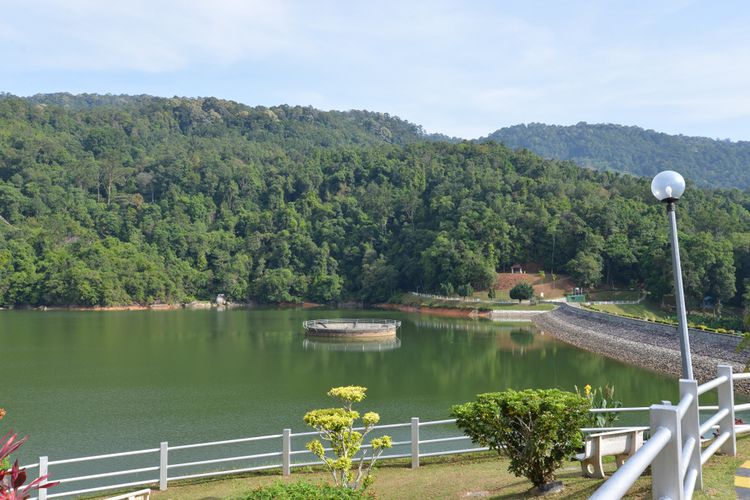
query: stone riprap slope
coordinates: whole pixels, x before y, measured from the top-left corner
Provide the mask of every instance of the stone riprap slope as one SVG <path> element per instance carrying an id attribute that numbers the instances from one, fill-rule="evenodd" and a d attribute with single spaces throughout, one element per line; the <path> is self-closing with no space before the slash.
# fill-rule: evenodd
<path id="1" fill-rule="evenodd" d="M 533 321 L 542 331 L 577 347 L 641 367 L 676 377 L 681 375 L 680 345 L 676 327 L 623 318 L 612 315 L 590 311 L 564 304 L 550 313 L 534 316 Z M 750 351 L 745 349 L 738 352 L 737 347 L 741 339 L 737 336 L 716 334 L 690 329 L 690 344 L 695 378 L 701 383 L 716 377 L 717 364 L 731 364 L 736 372 L 743 372 L 750 357 Z M 737 390 L 750 395 L 750 385 L 744 381 L 736 384 Z"/>

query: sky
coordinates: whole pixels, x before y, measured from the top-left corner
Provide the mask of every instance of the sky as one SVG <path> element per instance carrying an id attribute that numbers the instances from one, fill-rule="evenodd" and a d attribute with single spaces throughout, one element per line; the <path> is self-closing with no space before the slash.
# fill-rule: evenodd
<path id="1" fill-rule="evenodd" d="M 634 125 L 663 132 L 735 140 L 750 140 L 750 1 L 603 1 L 478 1 L 158 0 L 0 0 L 0 90 L 22 96 L 51 92 L 213 96 L 253 105 L 309 105 L 321 109 L 362 109 L 391 113 L 434 132 L 465 138 L 481 137 L 507 125 L 536 122 L 564 125 L 580 122 Z"/>

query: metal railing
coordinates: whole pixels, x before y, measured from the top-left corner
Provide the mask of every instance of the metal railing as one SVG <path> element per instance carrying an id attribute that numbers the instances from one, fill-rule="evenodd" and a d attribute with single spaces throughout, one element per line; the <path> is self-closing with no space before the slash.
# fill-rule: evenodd
<path id="1" fill-rule="evenodd" d="M 414 292 L 410 292 L 412 295 L 424 298 L 446 301 L 454 301 L 474 303 L 484 302 L 505 305 L 517 305 L 519 301 L 512 300 L 490 299 L 484 299 L 473 297 L 447 296 Z"/>
<path id="2" fill-rule="evenodd" d="M 731 366 L 719 365 L 717 377 L 699 386 L 695 380 L 680 380 L 680 402 L 676 405 L 666 402 L 649 407 L 651 438 L 589 498 L 597 500 L 608 500 L 622 498 L 647 468 L 651 465 L 652 491 L 654 498 L 679 500 L 692 498 L 693 491 L 703 489 L 702 466 L 718 451 L 731 456 L 736 456 L 736 437 L 738 433 L 750 431 L 750 425 L 735 425 L 735 412 L 750 409 L 750 404 L 735 405 L 733 381 L 750 378 L 750 373 L 734 374 Z M 718 391 L 718 406 L 699 407 L 699 396 L 713 390 Z M 701 423 L 699 410 L 715 411 Z"/>
<path id="3" fill-rule="evenodd" d="M 303 328 L 307 329 L 333 326 L 332 331 L 339 327 L 346 330 L 347 325 L 352 325 L 352 327 L 363 326 L 369 327 L 374 325 L 379 328 L 387 328 L 392 327 L 399 328 L 402 322 L 398 320 L 386 319 L 360 318 L 339 318 L 335 319 L 323 319 L 307 320 L 303 322 Z"/>
<path id="4" fill-rule="evenodd" d="M 609 413 L 649 412 L 650 418 L 650 437 L 638 451 L 593 494 L 591 498 L 609 500 L 623 497 L 648 466 L 652 466 L 652 486 L 655 498 L 678 499 L 690 498 L 695 489 L 702 489 L 702 466 L 718 451 L 734 456 L 736 452 L 736 434 L 750 432 L 750 425 L 735 425 L 735 412 L 750 410 L 750 403 L 734 405 L 733 381 L 750 379 L 750 373 L 733 374 L 731 366 L 719 365 L 717 378 L 699 386 L 696 381 L 680 380 L 680 402 L 676 405 L 666 402 L 646 407 L 591 409 L 591 413 Z M 68 464 L 95 463 L 126 457 L 148 457 L 149 463 L 144 466 L 66 477 L 53 473 L 51 480 L 58 481 L 63 485 L 96 481 L 100 483 L 71 491 L 40 490 L 38 500 L 67 497 L 146 485 L 158 485 L 160 490 L 166 490 L 170 481 L 175 481 L 274 469 L 279 469 L 283 475 L 291 474 L 292 469 L 323 464 L 313 454 L 293 441 L 320 435 L 315 431 L 294 433 L 285 428 L 281 433 L 210 442 L 171 446 L 165 441 L 155 448 L 57 460 L 42 456 L 37 462 L 23 466 L 28 471 L 38 470 L 37 476 L 49 474 L 54 468 Z M 456 419 L 423 421 L 414 416 L 409 422 L 374 426 L 375 435 L 396 429 L 391 452 L 382 454 L 381 459 L 411 458 L 411 468 L 419 468 L 420 458 L 485 451 L 490 448 L 462 444 L 471 439 L 454 427 L 435 436 L 422 436 L 424 429 L 440 426 L 454 426 Z M 178 451 L 198 449 L 220 449 L 223 455 L 208 459 L 203 451 L 201 460 L 174 461 Z M 259 453 L 226 454 L 225 447 L 259 445 L 266 447 Z M 718 406 L 699 406 L 699 397 L 712 389 L 718 391 Z M 645 429 L 628 425 L 627 427 L 582 428 L 583 433 L 622 430 Z M 121 482 L 104 480 L 134 475 L 147 476 Z M 699 411 L 712 412 L 701 424 Z M 363 445 L 362 450 L 368 450 L 371 446 Z"/>
<path id="5" fill-rule="evenodd" d="M 284 429 L 281 434 L 276 434 L 218 441 L 171 446 L 166 442 L 162 442 L 159 447 L 125 452 L 57 460 L 50 460 L 45 456 L 40 457 L 38 462 L 24 466 L 31 477 L 30 471 L 37 470 L 37 476 L 53 473 L 51 480 L 59 481 L 61 485 L 99 481 L 98 485 L 67 491 L 43 490 L 39 490 L 38 500 L 67 497 L 148 485 L 158 485 L 160 490 L 166 490 L 170 482 L 191 479 L 273 469 L 279 469 L 283 475 L 291 474 L 292 469 L 324 464 L 302 446 L 293 446 L 295 438 L 311 438 L 320 434 L 315 431 L 294 433 L 289 429 Z M 437 437 L 420 438 L 420 430 L 430 427 L 451 425 L 455 423 L 455 419 L 422 422 L 416 417 L 409 422 L 375 426 L 376 434 L 400 428 L 406 439 L 394 440 L 392 451 L 381 455 L 380 459 L 411 458 L 412 469 L 420 466 L 420 458 L 485 451 L 489 449 L 465 444 L 470 438 L 462 434 L 457 436 L 452 430 Z M 62 477 L 54 473 L 55 466 L 77 463 L 91 463 L 136 456 L 149 456 L 152 466 L 129 468 L 69 477 Z M 204 460 L 172 461 L 171 457 L 178 451 L 202 448 L 224 447 L 240 444 L 264 443 L 270 443 L 274 451 L 260 453 L 223 456 Z M 146 478 L 133 481 L 101 481 L 113 478 L 146 473 Z M 459 444 L 448 449 L 435 449 L 436 445 L 444 447 Z M 363 445 L 362 450 L 369 450 L 371 445 Z M 193 469 L 192 473 L 184 473 L 186 469 Z"/>

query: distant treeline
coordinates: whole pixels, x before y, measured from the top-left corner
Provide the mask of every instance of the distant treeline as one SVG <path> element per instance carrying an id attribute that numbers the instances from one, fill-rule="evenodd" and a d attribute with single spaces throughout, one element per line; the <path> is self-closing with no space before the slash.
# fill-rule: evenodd
<path id="1" fill-rule="evenodd" d="M 642 285 L 658 298 L 671 291 L 671 268 L 664 210 L 650 195 L 648 180 L 615 173 L 600 173 L 496 144 L 454 143 L 424 134 L 421 128 L 387 114 L 358 111 L 326 112 L 304 107 L 250 107 L 216 99 L 85 96 L 79 99 L 65 94 L 22 99 L 5 95 L 0 101 L 0 294 L 0 305 L 102 305 L 182 301 L 225 293 L 232 300 L 270 302 L 306 300 L 329 303 L 346 298 L 378 302 L 401 290 L 487 289 L 497 272 L 517 263 L 536 262 L 548 272 L 568 272 L 584 287 L 602 282 Z M 707 296 L 740 304 L 750 272 L 750 197 L 741 191 L 701 191 L 690 186 L 679 208 L 686 288 L 693 303 Z"/>
<path id="2" fill-rule="evenodd" d="M 481 141 L 489 140 L 502 143 L 512 148 L 526 148 L 546 158 L 572 160 L 584 167 L 621 172 L 650 177 L 663 170 L 676 170 L 699 186 L 746 189 L 750 187 L 750 141 L 735 142 L 661 133 L 632 126 L 580 123 L 573 126 L 558 126 L 533 123 L 528 125 L 518 125 L 497 130 Z"/>

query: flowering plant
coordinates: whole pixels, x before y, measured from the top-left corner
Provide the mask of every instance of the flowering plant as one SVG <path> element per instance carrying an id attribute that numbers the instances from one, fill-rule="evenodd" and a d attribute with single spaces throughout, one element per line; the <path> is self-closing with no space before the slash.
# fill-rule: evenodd
<path id="1" fill-rule="evenodd" d="M 322 442 L 316 439 L 307 443 L 306 448 L 321 460 L 332 475 L 336 486 L 356 490 L 361 486 L 365 490 L 373 480 L 372 469 L 376 461 L 386 448 L 391 448 L 392 442 L 390 436 L 381 436 L 370 441 L 371 455 L 369 465 L 364 468 L 367 452 L 363 452 L 357 465 L 355 465 L 355 455 L 360 451 L 365 436 L 372 431 L 380 418 L 376 412 L 367 412 L 360 417 L 360 413 L 352 409 L 353 404 L 365 399 L 366 388 L 359 386 L 334 387 L 326 394 L 342 402 L 342 407 L 312 410 L 304 416 L 304 421 L 319 432 L 322 439 L 328 442 L 336 458 L 326 457 L 326 449 Z M 361 418 L 364 425 L 363 432 L 354 431 L 354 422 Z"/>
<path id="2" fill-rule="evenodd" d="M 622 402 L 614 399 L 614 387 L 607 384 L 602 388 L 601 386 L 593 390 L 590 384 L 586 384 L 583 389 L 583 393 L 579 390 L 578 386 L 574 386 L 577 394 L 582 396 L 589 400 L 592 409 L 616 409 L 622 407 Z M 589 412 L 588 417 L 588 424 L 592 427 L 606 427 L 610 426 L 619 419 L 618 412 L 604 412 L 598 413 Z"/>

